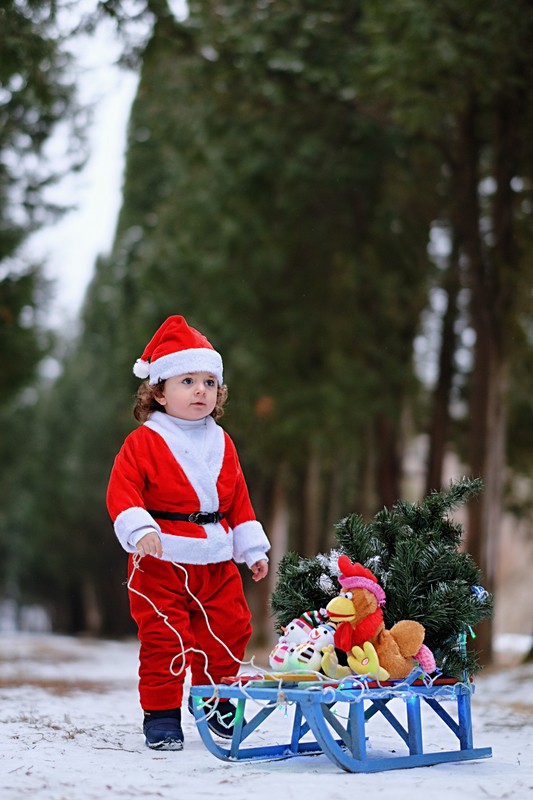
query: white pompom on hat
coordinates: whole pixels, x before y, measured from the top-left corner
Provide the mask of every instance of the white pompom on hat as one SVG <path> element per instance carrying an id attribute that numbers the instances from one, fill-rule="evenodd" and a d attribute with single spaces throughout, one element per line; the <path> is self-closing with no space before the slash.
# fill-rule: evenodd
<path id="1" fill-rule="evenodd" d="M 134 364 L 133 371 L 136 376 L 143 379 L 148 378 L 150 384 L 154 385 L 160 381 L 178 375 L 195 372 L 209 372 L 215 376 L 220 386 L 223 382 L 223 364 L 221 356 L 212 346 L 204 335 L 190 326 L 182 316 L 175 315 L 166 319 L 151 339 L 140 358 Z"/>

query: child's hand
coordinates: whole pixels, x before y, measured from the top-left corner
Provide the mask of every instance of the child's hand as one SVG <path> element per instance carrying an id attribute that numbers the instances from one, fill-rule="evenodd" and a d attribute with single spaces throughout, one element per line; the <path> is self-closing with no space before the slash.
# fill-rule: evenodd
<path id="1" fill-rule="evenodd" d="M 151 555 L 160 558 L 162 555 L 162 544 L 159 535 L 155 531 L 147 534 L 140 539 L 137 543 L 137 551 L 142 558 L 145 555 Z"/>
<path id="2" fill-rule="evenodd" d="M 252 578 L 254 581 L 258 581 L 264 578 L 268 573 L 268 561 L 264 560 L 259 560 L 251 566 Z"/>

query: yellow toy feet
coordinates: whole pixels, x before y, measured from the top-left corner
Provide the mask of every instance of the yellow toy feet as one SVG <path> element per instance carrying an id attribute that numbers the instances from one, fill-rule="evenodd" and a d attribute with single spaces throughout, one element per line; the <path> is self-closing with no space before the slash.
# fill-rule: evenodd
<path id="1" fill-rule="evenodd" d="M 339 665 L 337 656 L 333 645 L 327 645 L 322 651 L 323 654 L 321 662 L 321 668 L 325 675 L 330 678 L 336 680 L 341 680 L 351 674 L 351 670 L 347 667 Z"/>
<path id="2" fill-rule="evenodd" d="M 363 648 L 355 645 L 352 649 L 352 655 L 348 657 L 348 663 L 352 671 L 357 674 L 364 675 L 368 675 L 380 681 L 384 681 L 389 679 L 390 675 L 386 670 L 379 665 L 379 659 L 376 651 L 371 642 L 367 641 L 363 643 Z"/>

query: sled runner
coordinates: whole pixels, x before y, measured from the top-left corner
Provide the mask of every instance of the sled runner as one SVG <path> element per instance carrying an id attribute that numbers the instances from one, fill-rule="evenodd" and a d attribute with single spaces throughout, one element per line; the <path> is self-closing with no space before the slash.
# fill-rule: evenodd
<path id="1" fill-rule="evenodd" d="M 205 745 L 214 756 L 225 761 L 245 761 L 283 759 L 298 756 L 324 754 L 339 767 L 349 772 L 364 773 L 432 765 L 439 763 L 487 758 L 493 754 L 491 748 L 473 748 L 471 699 L 474 689 L 474 683 L 442 679 L 426 683 L 419 679 L 419 673 L 404 681 L 385 684 L 347 680 L 337 684 L 297 680 L 295 674 L 279 681 L 249 679 L 217 686 L 220 696 L 238 702 L 232 737 L 228 746 L 221 746 L 212 736 L 205 717 L 204 700 L 214 696 L 215 692 L 212 686 L 192 686 L 193 709 L 199 732 Z M 244 743 L 272 713 L 282 713 L 291 708 L 292 728 L 289 741 L 284 744 L 249 746 Z M 423 736 L 423 707 L 431 709 L 448 729 L 455 749 L 431 751 Z M 372 749 L 372 719 L 382 716 L 398 736 L 391 752 Z M 452 705 L 453 715 L 444 708 L 444 703 Z"/>

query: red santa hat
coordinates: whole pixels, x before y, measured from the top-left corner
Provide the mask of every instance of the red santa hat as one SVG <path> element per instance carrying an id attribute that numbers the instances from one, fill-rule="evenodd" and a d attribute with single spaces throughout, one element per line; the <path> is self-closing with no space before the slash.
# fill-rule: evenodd
<path id="1" fill-rule="evenodd" d="M 221 356 L 212 346 L 204 335 L 190 326 L 182 316 L 175 315 L 166 319 L 154 335 L 146 347 L 141 357 L 134 364 L 133 371 L 136 376 L 143 379 L 147 378 L 152 386 L 162 380 L 178 375 L 195 372 L 209 372 L 215 376 L 220 386 L 223 382 L 223 364 Z"/>
<path id="2" fill-rule="evenodd" d="M 343 588 L 363 588 L 373 593 L 378 601 L 378 606 L 383 606 L 386 601 L 386 596 L 384 590 L 378 583 L 376 578 L 371 571 L 364 567 L 358 562 L 353 564 L 346 555 L 341 555 L 338 560 L 338 564 L 341 574 L 338 579 Z"/>

